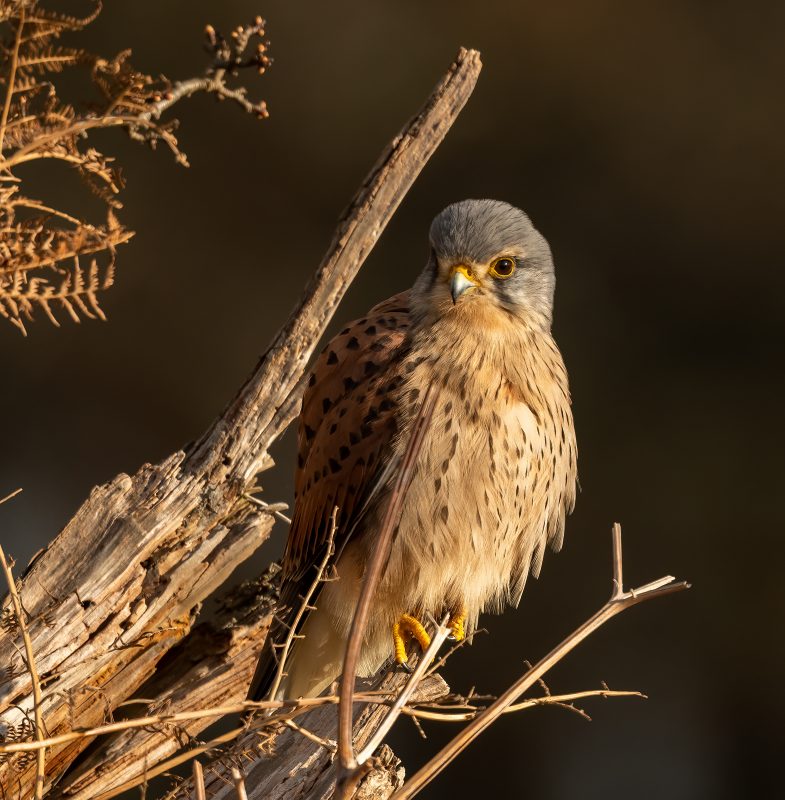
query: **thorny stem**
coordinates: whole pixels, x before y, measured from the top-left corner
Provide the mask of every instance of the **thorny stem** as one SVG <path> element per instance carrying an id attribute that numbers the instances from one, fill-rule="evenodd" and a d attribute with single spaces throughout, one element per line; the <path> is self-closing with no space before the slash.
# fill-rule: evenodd
<path id="1" fill-rule="evenodd" d="M 286 713 L 305 711 L 317 707 L 337 704 L 340 698 L 336 695 L 325 695 L 314 698 L 300 698 L 296 700 L 275 700 L 255 702 L 249 701 L 195 710 L 133 718 L 90 728 L 80 728 L 35 742 L 13 742 L 0 745 L 0 755 L 13 753 L 34 751 L 44 747 L 53 747 L 83 738 L 90 738 L 138 728 L 146 728 L 156 725 L 172 724 L 200 718 L 220 717 L 252 711 L 265 710 L 277 710 Z M 385 704 L 394 702 L 394 693 L 386 691 L 372 691 L 355 694 L 355 702 Z M 280 722 L 280 716 L 276 717 L 266 722 Z"/>
<path id="2" fill-rule="evenodd" d="M 283 711 L 288 717 L 282 721 L 286 724 L 291 721 L 291 714 L 296 711 L 298 715 L 314 708 L 338 704 L 340 698 L 336 695 L 326 695 L 314 698 L 300 698 L 296 701 L 276 701 L 246 702 L 224 706 L 210 707 L 187 712 L 180 712 L 129 719 L 91 728 L 78 728 L 63 734 L 35 741 L 16 742 L 0 745 L 0 754 L 5 755 L 21 752 L 31 752 L 68 743 L 77 739 L 97 737 L 134 729 L 170 724 L 208 717 L 219 717 L 262 709 Z M 636 696 L 646 698 L 643 694 L 637 691 L 612 690 L 604 688 L 561 695 L 550 695 L 527 699 L 506 709 L 505 713 L 512 713 L 538 705 L 556 704 L 594 696 L 607 697 Z M 445 708 L 449 711 L 434 711 L 414 705 L 402 707 L 402 714 L 446 722 L 464 721 L 475 718 L 482 709 L 465 702 L 455 705 L 443 705 L 437 702 L 430 708 Z M 358 692 L 354 698 L 356 703 L 363 703 L 393 706 L 397 697 L 394 691 L 383 691 Z M 260 730 L 266 725 L 277 724 L 282 718 L 277 716 L 264 722 Z"/>
<path id="3" fill-rule="evenodd" d="M 338 797 L 346 790 L 348 778 L 357 770 L 359 763 L 355 756 L 352 739 L 353 703 L 354 686 L 360 652 L 373 598 L 388 559 L 394 531 L 399 521 L 403 503 L 411 481 L 416 461 L 438 397 L 438 390 L 432 384 L 428 389 L 413 423 L 411 434 L 393 485 L 373 551 L 366 567 L 362 586 L 353 618 L 344 658 L 340 692 L 338 731 L 339 776 L 338 781 Z"/>
<path id="4" fill-rule="evenodd" d="M 310 609 L 310 603 L 318 587 L 323 581 L 328 564 L 334 553 L 334 543 L 337 524 L 338 506 L 333 508 L 330 520 L 330 526 L 325 554 L 318 568 L 316 576 L 303 598 L 299 609 L 289 628 L 278 662 L 276 673 L 268 695 L 268 700 L 275 700 L 284 672 L 287 658 L 301 621 L 306 612 Z"/>

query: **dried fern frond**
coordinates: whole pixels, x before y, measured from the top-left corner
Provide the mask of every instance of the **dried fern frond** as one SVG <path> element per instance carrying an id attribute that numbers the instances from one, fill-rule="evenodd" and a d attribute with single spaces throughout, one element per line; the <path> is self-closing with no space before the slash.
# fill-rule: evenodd
<path id="1" fill-rule="evenodd" d="M 128 241 L 134 233 L 121 226 L 114 215 L 110 211 L 106 225 L 94 226 L 76 221 L 74 228 L 53 227 L 49 219 L 38 217 L 27 221 L 13 222 L 13 217 L 0 211 L 0 275 L 5 276 L 15 273 L 56 267 L 64 261 L 103 251 L 114 252 L 117 246 Z M 15 202 L 26 203 L 25 197 Z"/>
<path id="2" fill-rule="evenodd" d="M 134 235 L 118 222 L 113 212 L 123 207 L 118 197 L 125 183 L 114 161 L 87 141 L 91 130 L 120 126 L 133 138 L 154 148 L 162 142 L 183 166 L 188 163 L 174 134 L 178 121 L 160 119 L 175 103 L 199 91 L 232 101 L 259 118 L 267 117 L 266 103 L 249 101 L 243 88 L 229 88 L 226 79 L 249 67 L 263 73 L 270 63 L 262 18 L 235 29 L 227 40 L 208 25 L 205 33 L 212 62 L 204 75 L 175 83 L 162 76 L 154 78 L 133 68 L 129 49 L 107 59 L 78 48 L 60 46 L 58 40 L 64 32 L 81 30 L 98 16 L 102 5 L 96 1 L 94 11 L 82 19 L 43 9 L 37 0 L 0 0 L 0 87 L 5 87 L 0 123 L 0 314 L 24 334 L 36 308 L 58 325 L 52 309 L 61 308 L 76 322 L 82 317 L 104 319 L 97 294 L 113 284 L 115 249 Z M 107 223 L 92 224 L 26 195 L 16 169 L 39 159 L 66 163 L 108 207 Z M 76 67 L 84 67 L 102 99 L 99 105 L 76 108 L 59 100 L 55 78 L 61 71 Z M 91 256 L 90 267 L 83 268 L 78 259 Z"/>
<path id="3" fill-rule="evenodd" d="M 63 308 L 74 322 L 80 322 L 80 315 L 93 319 L 106 319 L 98 300 L 98 292 L 109 288 L 114 282 L 114 260 L 102 271 L 94 259 L 85 273 L 76 258 L 70 271 L 64 270 L 65 277 L 55 286 L 48 278 L 30 277 L 29 273 L 20 270 L 0 276 L 0 314 L 26 335 L 24 320 L 31 321 L 36 308 L 43 311 L 52 324 L 59 327 L 59 323 L 53 312 L 53 306 Z"/>

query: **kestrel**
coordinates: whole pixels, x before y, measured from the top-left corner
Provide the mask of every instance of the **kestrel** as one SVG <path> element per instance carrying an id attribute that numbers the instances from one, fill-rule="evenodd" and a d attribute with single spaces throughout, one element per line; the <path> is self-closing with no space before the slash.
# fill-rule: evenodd
<path id="1" fill-rule="evenodd" d="M 566 516 L 573 508 L 576 491 L 576 446 L 566 368 L 551 333 L 555 274 L 549 245 L 519 208 L 494 200 L 467 200 L 448 206 L 431 223 L 429 261 L 411 289 L 384 301 L 340 332 L 321 353 L 310 375 L 300 414 L 294 512 L 285 552 L 279 621 L 267 639 L 281 642 L 325 556 L 333 508 L 338 507 L 334 580 L 322 583 L 292 648 L 278 697 L 316 696 L 338 676 L 366 562 L 386 507 L 389 492 L 427 386 L 439 386 L 438 401 L 419 454 L 389 558 L 375 596 L 362 649 L 358 675 L 371 676 L 391 657 L 405 667 L 408 647 L 429 643 L 422 621 L 449 613 L 453 635 L 459 639 L 475 630 L 479 614 L 519 603 L 529 573 L 538 576 L 546 547 L 561 549 Z M 277 660 L 276 649 L 266 645 L 248 696 L 259 700 L 269 691 Z"/>

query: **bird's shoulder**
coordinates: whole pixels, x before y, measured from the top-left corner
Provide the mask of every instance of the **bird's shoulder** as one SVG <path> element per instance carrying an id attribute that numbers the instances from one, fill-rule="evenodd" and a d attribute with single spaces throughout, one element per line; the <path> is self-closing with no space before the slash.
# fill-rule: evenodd
<path id="1" fill-rule="evenodd" d="M 295 477 L 295 505 L 284 561 L 285 573 L 296 576 L 303 572 L 326 543 L 333 508 L 337 506 L 339 537 L 348 533 L 379 476 L 396 429 L 395 406 L 391 399 L 391 390 L 399 379 L 397 371 L 409 324 L 408 291 L 394 296 L 375 306 L 365 316 L 350 323 L 328 343 L 314 364 L 303 399 L 298 431 L 298 459 Z"/>

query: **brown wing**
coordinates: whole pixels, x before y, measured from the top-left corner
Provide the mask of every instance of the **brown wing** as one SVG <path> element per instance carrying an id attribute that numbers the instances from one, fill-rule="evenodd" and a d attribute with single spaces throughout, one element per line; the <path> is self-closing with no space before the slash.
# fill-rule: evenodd
<path id="1" fill-rule="evenodd" d="M 298 581 L 321 556 L 328 540 L 330 519 L 334 506 L 339 508 L 336 548 L 340 547 L 353 528 L 371 492 L 388 465 L 390 444 L 396 430 L 394 409 L 388 395 L 401 379 L 396 372 L 409 321 L 407 291 L 376 305 L 366 317 L 352 322 L 328 344 L 315 363 L 303 401 L 298 434 L 299 453 L 295 481 L 295 506 L 284 558 L 284 577 Z"/>

